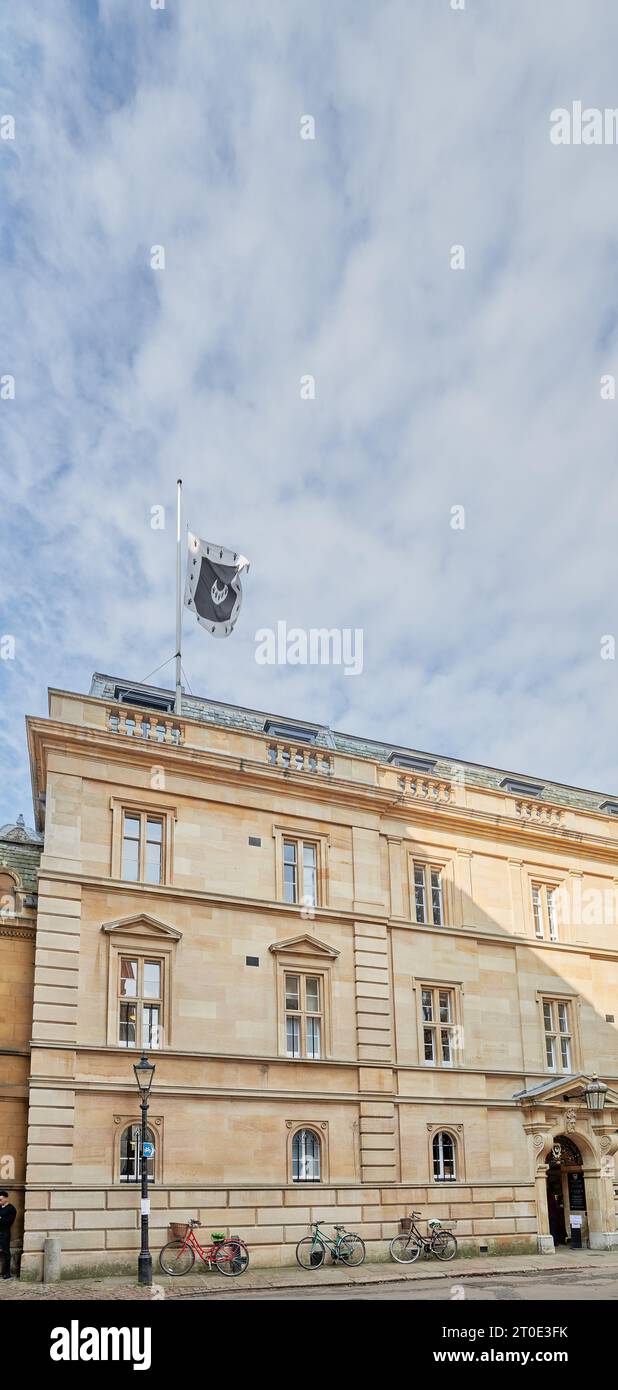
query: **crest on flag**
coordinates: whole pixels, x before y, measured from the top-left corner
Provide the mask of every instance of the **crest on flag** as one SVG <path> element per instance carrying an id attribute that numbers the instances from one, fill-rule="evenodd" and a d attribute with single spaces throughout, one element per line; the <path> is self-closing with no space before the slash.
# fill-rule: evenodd
<path id="1" fill-rule="evenodd" d="M 240 609 L 242 601 L 241 571 L 249 568 L 249 561 L 243 556 L 224 547 L 206 542 L 189 532 L 187 567 L 184 602 L 187 607 L 194 612 L 200 624 L 216 637 L 226 637 L 233 631 Z"/>

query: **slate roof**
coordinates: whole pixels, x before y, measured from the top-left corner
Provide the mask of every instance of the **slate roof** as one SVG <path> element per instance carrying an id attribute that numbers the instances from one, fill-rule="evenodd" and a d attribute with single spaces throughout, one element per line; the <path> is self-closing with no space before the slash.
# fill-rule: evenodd
<path id="1" fill-rule="evenodd" d="M 4 867 L 15 871 L 19 876 L 22 887 L 27 893 L 36 893 L 38 868 L 43 848 L 43 836 L 37 831 L 25 825 L 21 815 L 16 822 L 0 827 L 0 868 Z"/>

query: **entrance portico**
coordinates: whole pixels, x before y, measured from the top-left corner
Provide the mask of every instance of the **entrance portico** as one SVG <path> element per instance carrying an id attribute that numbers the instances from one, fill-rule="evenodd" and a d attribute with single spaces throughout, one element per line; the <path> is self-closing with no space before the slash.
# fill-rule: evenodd
<path id="1" fill-rule="evenodd" d="M 616 1223 L 615 1174 L 614 1154 L 618 1149 L 618 1091 L 597 1086 L 596 1078 L 581 1073 L 552 1079 L 529 1090 L 516 1093 L 514 1098 L 521 1107 L 524 1130 L 529 1137 L 534 1173 L 537 1216 L 538 1249 L 540 1253 L 554 1253 L 555 1241 L 570 1240 L 572 1215 L 576 1210 L 583 1220 L 583 1233 L 591 1249 L 618 1248 L 618 1232 Z M 604 1097 L 604 1106 L 599 1107 L 599 1091 Z"/>

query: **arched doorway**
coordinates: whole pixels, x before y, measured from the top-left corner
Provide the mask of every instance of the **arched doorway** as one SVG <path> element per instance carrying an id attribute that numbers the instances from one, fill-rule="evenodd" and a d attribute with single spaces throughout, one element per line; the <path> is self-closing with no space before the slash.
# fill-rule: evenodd
<path id="1" fill-rule="evenodd" d="M 537 1244 L 540 1253 L 551 1254 L 555 1248 L 553 1236 L 550 1232 L 548 1202 L 550 1190 L 563 1202 L 558 1217 L 562 1216 L 567 1237 L 576 1228 L 570 1217 L 580 1215 L 582 1243 L 596 1250 L 618 1248 L 618 1234 L 614 1191 L 615 1179 L 615 1155 L 618 1151 L 618 1091 L 609 1086 L 602 1111 L 588 1106 L 588 1089 L 594 1081 L 588 1074 L 580 1073 L 572 1077 L 558 1077 L 515 1095 L 515 1099 L 521 1107 L 525 1133 L 529 1136 L 533 1166 L 537 1222 Z M 565 1239 L 559 1228 L 558 1239 Z"/>
<path id="2" fill-rule="evenodd" d="M 546 1178 L 549 1227 L 555 1246 L 564 1245 L 571 1233 L 571 1212 L 584 1218 L 586 1211 L 586 1195 L 583 1162 L 581 1152 L 573 1140 L 564 1134 L 560 1134 L 555 1137 L 546 1158 L 547 1170 Z"/>

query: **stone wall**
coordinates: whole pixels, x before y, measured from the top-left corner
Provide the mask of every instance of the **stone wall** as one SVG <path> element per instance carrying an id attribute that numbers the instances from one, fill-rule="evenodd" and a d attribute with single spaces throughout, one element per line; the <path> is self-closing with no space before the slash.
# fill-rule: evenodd
<path id="1" fill-rule="evenodd" d="M 419 1227 L 424 1234 L 426 1220 L 433 1216 L 452 1226 L 463 1254 L 477 1255 L 485 1245 L 490 1253 L 537 1252 L 534 1185 L 509 1186 L 487 1183 L 480 1185 L 451 1184 L 441 1193 L 419 1186 L 301 1188 L 297 1185 L 273 1188 L 234 1187 L 188 1188 L 151 1188 L 150 1242 L 156 1278 L 159 1251 L 171 1235 L 168 1224 L 198 1217 L 205 1227 L 197 1236 L 205 1243 L 213 1231 L 239 1234 L 248 1244 L 253 1265 L 269 1267 L 294 1264 L 296 1243 L 310 1232 L 310 1222 L 322 1219 L 330 1235 L 335 1220 L 362 1235 L 370 1259 L 388 1258 L 388 1242 L 399 1231 L 399 1218 L 413 1209 L 423 1212 Z M 21 1277 L 35 1280 L 41 1277 L 43 1244 L 47 1234 L 61 1238 L 63 1277 L 89 1272 L 134 1269 L 140 1245 L 139 1187 L 36 1191 L 29 1194 Z"/>

